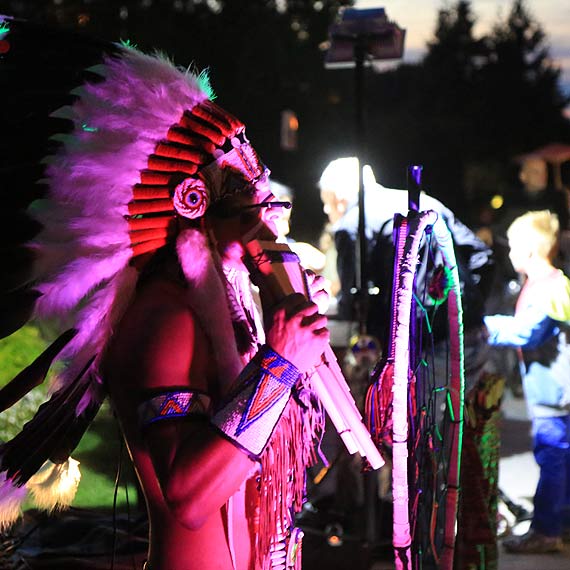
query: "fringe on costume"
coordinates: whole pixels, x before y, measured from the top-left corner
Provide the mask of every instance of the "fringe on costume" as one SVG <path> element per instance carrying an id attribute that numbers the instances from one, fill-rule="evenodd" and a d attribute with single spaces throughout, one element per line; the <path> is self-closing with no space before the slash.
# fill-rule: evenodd
<path id="1" fill-rule="evenodd" d="M 301 511 L 305 497 L 305 468 L 316 462 L 315 442 L 322 437 L 324 429 L 324 411 L 310 388 L 310 381 L 305 377 L 296 388 L 298 397 L 292 397 L 261 459 L 260 494 L 260 511 L 256 550 L 256 568 L 271 570 L 271 551 L 287 550 L 287 541 L 294 524 L 294 516 Z M 295 570 L 301 570 L 301 557 L 297 557 Z"/>
<path id="2" fill-rule="evenodd" d="M 185 229 L 177 238 L 177 253 L 184 274 L 189 284 L 188 301 L 213 345 L 220 378 L 224 383 L 223 390 L 228 390 L 233 380 L 237 378 L 245 362 L 257 348 L 257 343 L 263 340 L 263 327 L 251 290 L 251 283 L 246 273 L 222 267 L 216 255 L 215 244 L 209 242 L 207 236 L 197 229 Z M 256 531 L 256 568 L 270 569 L 272 550 L 286 548 L 289 534 L 294 523 L 294 514 L 301 511 L 305 496 L 305 468 L 316 461 L 315 441 L 321 437 L 324 430 L 324 413 L 319 401 L 311 390 L 309 378 L 304 377 L 295 388 L 295 392 L 284 412 L 261 459 L 259 518 L 261 526 Z M 244 343 L 243 351 L 238 350 L 235 337 L 236 323 L 249 329 L 250 340 Z M 296 566 L 300 570 L 300 556 Z"/>

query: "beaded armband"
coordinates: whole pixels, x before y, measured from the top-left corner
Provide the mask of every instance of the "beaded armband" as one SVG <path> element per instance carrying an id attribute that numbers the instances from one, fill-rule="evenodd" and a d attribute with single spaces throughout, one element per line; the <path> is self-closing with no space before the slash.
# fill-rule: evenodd
<path id="1" fill-rule="evenodd" d="M 210 413 L 211 400 L 209 396 L 200 392 L 189 390 L 178 390 L 174 391 L 166 391 L 151 398 L 138 406 L 138 416 L 140 425 L 143 427 L 158 421 L 167 419 L 193 416 L 209 417 Z"/>
<path id="2" fill-rule="evenodd" d="M 242 371 L 238 380 L 239 388 L 233 396 L 212 418 L 212 423 L 230 439 L 252 456 L 259 457 L 263 451 L 273 432 L 291 395 L 291 389 L 301 374 L 295 366 L 265 345 Z"/>

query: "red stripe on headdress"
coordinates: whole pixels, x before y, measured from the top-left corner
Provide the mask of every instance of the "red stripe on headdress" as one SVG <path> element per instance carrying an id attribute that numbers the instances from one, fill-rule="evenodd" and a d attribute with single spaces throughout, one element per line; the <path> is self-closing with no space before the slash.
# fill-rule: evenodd
<path id="1" fill-rule="evenodd" d="M 166 199 L 170 198 L 170 191 L 168 186 L 139 185 L 135 185 L 133 189 L 133 197 L 135 201 L 139 200 L 160 199 Z"/>
<path id="2" fill-rule="evenodd" d="M 134 231 L 130 232 L 131 244 L 137 244 L 152 240 L 163 239 L 167 238 L 171 232 L 166 228 L 153 228 L 155 229 L 150 229 L 138 231 Z"/>
<path id="3" fill-rule="evenodd" d="M 137 244 L 132 246 L 133 258 L 144 254 L 158 249 L 164 246 L 167 242 L 167 238 L 151 240 Z"/>
<path id="4" fill-rule="evenodd" d="M 208 100 L 204 100 L 200 105 L 194 107 L 194 109 L 198 109 L 198 112 L 205 110 L 215 115 L 220 116 L 230 123 L 231 128 L 235 133 L 240 132 L 245 129 L 245 124 L 236 117 L 221 107 L 212 102 Z"/>
<path id="5" fill-rule="evenodd" d="M 245 128 L 242 122 L 219 107 L 209 102 L 206 102 L 195 106 L 190 113 L 204 121 L 214 125 L 227 137 L 231 137 Z"/>
<path id="6" fill-rule="evenodd" d="M 207 139 L 199 136 L 192 132 L 177 125 L 170 128 L 166 137 L 168 141 L 183 144 L 192 147 L 203 149 L 205 153 L 212 155 L 217 146 Z"/>
<path id="7" fill-rule="evenodd" d="M 187 161 L 171 159 L 154 155 L 151 155 L 148 160 L 148 167 L 150 170 L 154 170 L 170 172 L 183 172 L 189 174 L 195 174 L 199 168 L 195 163 Z"/>
<path id="8" fill-rule="evenodd" d="M 205 137 L 216 145 L 221 147 L 225 143 L 226 136 L 200 121 L 196 120 L 185 113 L 181 121 L 182 126 L 191 130 L 196 133 Z"/>
<path id="9" fill-rule="evenodd" d="M 156 148 L 154 154 L 165 157 L 187 161 L 200 165 L 213 158 L 199 148 L 189 148 L 167 143 L 159 143 Z"/>
<path id="10" fill-rule="evenodd" d="M 140 172 L 141 182 L 144 185 L 170 185 L 173 177 L 173 172 L 163 172 L 151 170 L 144 170 Z"/>
<path id="11" fill-rule="evenodd" d="M 128 207 L 129 211 L 129 215 L 139 215 L 157 212 L 168 212 L 173 211 L 173 207 L 172 200 L 168 199 L 162 199 L 158 200 L 148 200 L 133 202 L 129 203 Z"/>

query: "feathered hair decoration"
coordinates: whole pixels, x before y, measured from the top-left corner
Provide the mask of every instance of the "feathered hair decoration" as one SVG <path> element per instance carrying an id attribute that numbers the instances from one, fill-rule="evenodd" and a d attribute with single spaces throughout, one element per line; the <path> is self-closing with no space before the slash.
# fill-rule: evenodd
<path id="1" fill-rule="evenodd" d="M 71 75 L 85 78 L 71 92 L 73 100 L 51 91 L 48 100 L 60 103 L 48 110 L 42 100 L 32 114 L 36 122 L 45 122 L 48 114 L 55 125 L 66 125 L 68 131 L 51 137 L 51 142 L 35 149 L 37 154 L 57 144 L 55 151 L 44 153 L 41 185 L 28 184 L 21 200 L 12 200 L 13 209 L 23 216 L 31 228 L 9 252 L 9 277 L 0 280 L 0 307 L 7 309 L 0 318 L 0 335 L 7 336 L 22 326 L 30 318 L 62 318 L 71 328 L 0 395 L 0 407 L 42 382 L 53 359 L 63 360 L 67 365 L 52 389 L 52 397 L 14 439 L 0 446 L 0 527 L 15 518 L 27 486 L 40 504 L 51 509 L 69 503 L 79 478 L 69 456 L 96 413 L 104 396 L 98 372 L 100 354 L 131 300 L 142 266 L 155 251 L 175 239 L 178 229 L 173 196 L 179 187 L 178 206 L 195 214 L 194 180 L 198 181 L 201 167 L 216 162 L 219 169 L 224 168 L 223 156 L 231 150 L 234 163 L 242 157 L 249 164 L 245 181 L 264 170 L 243 134 L 245 125 L 209 100 L 213 95 L 207 74 L 179 69 L 161 55 L 147 55 L 126 46 L 101 44 L 84 40 L 80 44 L 89 68 Z M 36 41 L 43 51 L 42 41 L 32 40 L 26 23 L 9 22 L 14 38 L 9 54 L 0 61 L 12 73 L 31 51 L 25 42 Z M 69 52 L 75 51 L 77 38 L 67 42 L 55 34 L 42 39 L 48 47 L 55 43 L 64 66 Z M 36 172 L 14 154 L 14 182 L 21 185 L 24 177 Z M 234 354 L 224 366 L 236 368 Z M 186 249 L 198 243 L 185 239 Z M 60 73 L 57 61 L 48 63 Z M 24 77 L 22 89 L 30 89 Z"/>

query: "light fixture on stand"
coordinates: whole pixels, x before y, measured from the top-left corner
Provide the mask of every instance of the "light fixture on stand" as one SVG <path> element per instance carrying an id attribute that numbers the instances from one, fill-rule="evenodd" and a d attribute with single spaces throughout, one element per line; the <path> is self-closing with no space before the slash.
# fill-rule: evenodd
<path id="1" fill-rule="evenodd" d="M 356 253 L 355 279 L 356 283 L 356 302 L 355 306 L 359 329 L 359 335 L 366 335 L 366 325 L 368 309 L 368 287 L 366 261 L 366 247 L 363 166 L 368 163 L 365 145 L 364 110 L 364 65 L 379 64 L 390 67 L 403 56 L 405 31 L 393 22 L 389 21 L 384 8 L 341 8 L 335 21 L 329 29 L 329 40 L 330 46 L 325 57 L 325 68 L 330 70 L 351 68 L 355 68 L 355 153 L 359 160 L 358 179 L 358 243 Z M 377 541 L 376 518 L 377 481 L 375 472 L 369 472 L 364 474 L 366 543 L 371 547 Z"/>
<path id="2" fill-rule="evenodd" d="M 364 188 L 362 168 L 366 163 L 363 93 L 364 79 L 364 66 L 379 62 L 397 61 L 402 58 L 404 46 L 405 30 L 399 27 L 396 23 L 389 21 L 384 8 L 341 8 L 337 18 L 329 30 L 329 41 L 330 45 L 325 57 L 325 65 L 326 69 L 355 68 L 355 153 L 359 160 L 358 193 L 359 222 L 358 227 L 358 244 L 355 269 L 357 296 L 357 312 L 360 334 L 366 334 L 366 317 L 368 304 L 367 300 L 368 290 L 367 286 L 365 231 Z"/>

